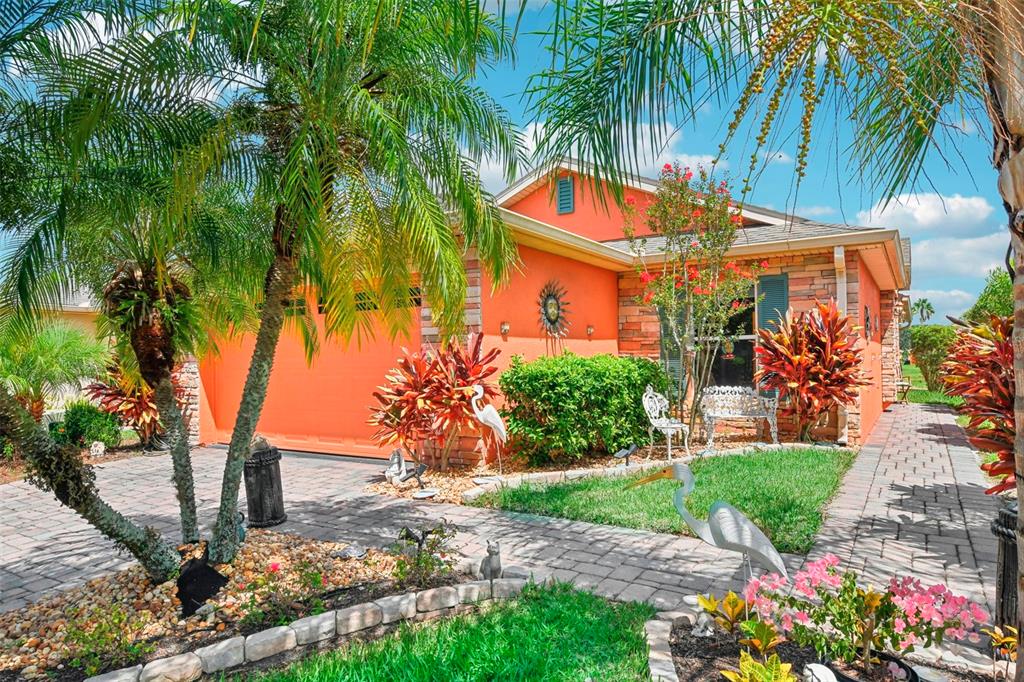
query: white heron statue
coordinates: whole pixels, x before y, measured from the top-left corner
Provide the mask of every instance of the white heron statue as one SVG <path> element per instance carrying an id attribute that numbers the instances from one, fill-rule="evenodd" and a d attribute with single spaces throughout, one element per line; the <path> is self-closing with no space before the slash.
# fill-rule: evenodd
<path id="1" fill-rule="evenodd" d="M 507 432 L 506 427 L 500 415 L 494 406 L 489 404 L 481 408 L 479 402 L 484 396 L 485 391 L 483 385 L 474 385 L 472 388 L 473 394 L 471 405 L 476 417 L 481 424 L 491 430 L 498 442 L 497 456 L 500 475 L 502 472 L 501 455 L 501 448 L 507 440 Z"/>
<path id="2" fill-rule="evenodd" d="M 761 530 L 740 511 L 725 501 L 717 501 L 712 504 L 709 512 L 708 521 L 699 520 L 692 515 L 686 506 L 686 498 L 694 491 L 695 479 L 688 465 L 677 463 L 639 480 L 627 487 L 631 488 L 665 478 L 681 481 L 682 485 L 675 493 L 673 499 L 675 508 L 684 521 L 700 539 L 712 546 L 739 553 L 744 557 L 745 568 L 751 572 L 751 559 L 768 569 L 788 578 L 787 569 L 779 553 Z"/>

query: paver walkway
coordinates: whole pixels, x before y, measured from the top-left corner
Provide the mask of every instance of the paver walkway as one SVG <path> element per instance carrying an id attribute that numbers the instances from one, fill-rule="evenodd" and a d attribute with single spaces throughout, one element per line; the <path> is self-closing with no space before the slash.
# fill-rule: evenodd
<path id="1" fill-rule="evenodd" d="M 419 503 L 363 493 L 365 484 L 379 475 L 382 465 L 313 456 L 286 456 L 282 465 L 289 520 L 275 530 L 377 546 L 390 545 L 403 525 L 413 526 L 444 518 L 457 525 L 456 546 L 467 555 L 481 554 L 486 538 L 500 539 L 505 562 L 554 569 L 555 575 L 610 597 L 651 601 L 659 609 L 675 608 L 686 594 L 738 587 L 741 576 L 738 556 L 708 547 L 694 539 L 535 516 L 432 503 Z M 833 551 L 856 565 L 945 579 L 954 589 L 980 597 L 993 591 L 994 542 L 986 529 L 997 503 L 986 497 L 974 455 L 966 446 L 951 414 L 917 406 L 897 406 L 883 417 L 870 444 L 865 447 L 844 483 L 816 551 Z M 45 592 L 65 589 L 130 564 L 130 559 L 115 553 L 111 544 L 47 495 L 22 482 L 0 486 L 0 610 L 15 608 Z M 125 459 L 97 467 L 97 484 L 111 504 L 135 519 L 176 536 L 176 505 L 169 482 L 170 463 L 167 457 Z M 204 447 L 193 454 L 200 516 L 210 522 L 215 514 L 224 450 Z M 786 557 L 793 570 L 803 559 Z"/>
<path id="2" fill-rule="evenodd" d="M 989 487 L 979 469 L 977 456 L 967 443 L 964 431 L 955 423 L 955 414 L 943 407 L 920 405 L 896 405 L 882 416 L 845 479 L 839 494 L 830 507 L 829 516 L 820 532 L 812 556 L 832 552 L 878 585 L 886 583 L 893 573 L 914 575 L 926 583 L 943 582 L 993 611 L 995 588 L 996 539 L 989 529 L 1001 502 L 983 492 Z"/>

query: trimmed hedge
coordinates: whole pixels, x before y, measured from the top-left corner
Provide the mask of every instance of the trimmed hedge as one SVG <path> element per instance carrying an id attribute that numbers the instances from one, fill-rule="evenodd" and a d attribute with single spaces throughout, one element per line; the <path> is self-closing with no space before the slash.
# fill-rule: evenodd
<path id="1" fill-rule="evenodd" d="M 587 357 L 566 353 L 559 356 L 542 358 L 526 364 L 520 357 L 513 358 L 510 368 L 501 375 L 499 384 L 506 401 L 504 412 L 514 451 L 534 464 L 563 460 L 577 460 L 588 454 L 613 452 L 632 443 L 643 444 L 648 438 L 648 421 L 642 405 L 642 396 L 648 383 L 664 394 L 668 390 L 669 378 L 659 365 L 647 359 L 606 355 Z"/>

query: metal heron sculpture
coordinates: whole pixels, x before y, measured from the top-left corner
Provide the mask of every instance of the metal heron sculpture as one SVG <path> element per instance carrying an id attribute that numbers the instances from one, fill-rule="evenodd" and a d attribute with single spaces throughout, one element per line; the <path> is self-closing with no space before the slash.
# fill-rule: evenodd
<path id="1" fill-rule="evenodd" d="M 489 404 L 481 408 L 479 402 L 484 396 L 484 387 L 479 384 L 472 387 L 473 394 L 471 405 L 477 420 L 492 431 L 498 443 L 497 454 L 499 473 L 502 474 L 501 449 L 507 439 L 507 429 L 500 415 L 494 406 Z"/>
<path id="2" fill-rule="evenodd" d="M 691 514 L 686 506 L 686 498 L 693 492 L 695 485 L 694 475 L 687 465 L 678 463 L 662 469 L 627 486 L 631 488 L 665 478 L 681 481 L 682 485 L 675 493 L 673 499 L 675 508 L 684 521 L 701 540 L 712 546 L 739 553 L 743 556 L 745 566 L 752 575 L 751 559 L 768 569 L 788 578 L 788 573 L 781 556 L 764 533 L 740 511 L 725 501 L 717 501 L 711 505 L 707 521 L 699 520 Z"/>

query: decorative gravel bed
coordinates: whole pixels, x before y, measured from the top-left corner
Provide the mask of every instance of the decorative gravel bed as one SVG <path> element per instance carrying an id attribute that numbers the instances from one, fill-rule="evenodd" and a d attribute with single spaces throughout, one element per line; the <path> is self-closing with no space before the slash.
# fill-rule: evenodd
<path id="1" fill-rule="evenodd" d="M 271 531 L 252 529 L 234 565 L 216 566 L 230 582 L 196 614 L 181 620 L 174 581 L 154 585 L 137 565 L 0 616 L 0 679 L 11 679 L 18 674 L 28 678 L 55 674 L 62 679 L 80 679 L 86 675 L 74 669 L 73 661 L 80 653 L 81 632 L 95 631 L 95 625 L 123 619 L 118 636 L 144 642 L 144 660 L 164 657 L 233 635 L 246 634 L 279 623 L 265 622 L 267 618 L 292 620 L 323 609 L 334 609 L 401 591 L 391 578 L 397 559 L 388 553 L 370 549 L 362 559 L 344 558 L 346 544 L 314 540 Z"/>

